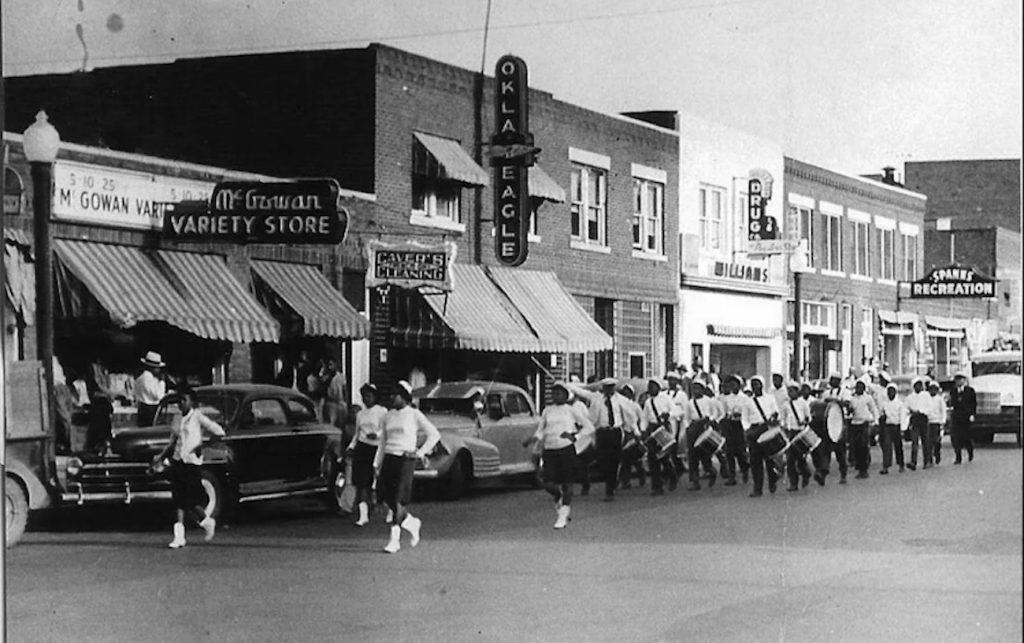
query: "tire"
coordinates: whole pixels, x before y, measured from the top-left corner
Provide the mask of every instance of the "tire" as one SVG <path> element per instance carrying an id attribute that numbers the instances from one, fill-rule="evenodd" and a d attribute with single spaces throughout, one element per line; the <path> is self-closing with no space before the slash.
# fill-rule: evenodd
<path id="1" fill-rule="evenodd" d="M 222 479 L 212 471 L 203 468 L 200 473 L 202 486 L 207 495 L 206 515 L 219 522 L 225 517 L 230 515 L 233 505 L 233 500 Z"/>
<path id="2" fill-rule="evenodd" d="M 21 484 L 12 477 L 8 476 L 5 482 L 6 546 L 11 547 L 18 543 L 26 529 L 29 511 L 27 494 Z"/>
<path id="3" fill-rule="evenodd" d="M 974 441 L 979 444 L 991 444 L 994 440 L 994 432 L 990 430 L 988 431 L 983 431 L 976 433 L 974 437 Z"/>
<path id="4" fill-rule="evenodd" d="M 455 501 L 459 499 L 463 496 L 467 482 L 466 465 L 465 461 L 467 458 L 461 454 L 455 458 L 446 475 L 441 481 L 440 496 L 442 500 L 449 501 Z"/>

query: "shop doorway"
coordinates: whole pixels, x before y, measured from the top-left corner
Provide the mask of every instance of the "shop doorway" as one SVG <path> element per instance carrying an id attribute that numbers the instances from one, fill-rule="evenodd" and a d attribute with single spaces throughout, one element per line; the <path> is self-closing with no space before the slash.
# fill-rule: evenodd
<path id="1" fill-rule="evenodd" d="M 770 347 L 733 344 L 711 344 L 710 349 L 710 365 L 723 377 L 730 375 L 737 374 L 747 379 L 755 375 L 767 376 L 770 371 Z"/>

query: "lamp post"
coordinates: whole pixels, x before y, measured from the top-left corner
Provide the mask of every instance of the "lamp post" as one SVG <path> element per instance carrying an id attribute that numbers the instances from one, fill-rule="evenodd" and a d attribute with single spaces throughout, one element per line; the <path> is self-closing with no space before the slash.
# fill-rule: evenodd
<path id="1" fill-rule="evenodd" d="M 802 272 L 808 268 L 807 253 L 807 241 L 802 239 L 797 251 L 789 256 L 789 267 L 793 275 L 794 291 L 794 333 L 793 358 L 791 368 L 793 379 L 801 381 L 803 339 L 802 324 L 802 303 L 801 280 Z"/>
<path id="2" fill-rule="evenodd" d="M 36 115 L 36 121 L 26 129 L 23 136 L 23 147 L 25 156 L 30 163 L 33 188 L 33 213 L 36 291 L 36 310 L 37 356 L 44 370 L 48 414 L 46 430 L 49 435 L 54 436 L 56 406 L 54 396 L 53 363 L 54 356 L 53 291 L 53 271 L 50 224 L 52 209 L 53 177 L 52 170 L 60 144 L 60 138 L 56 129 L 49 123 L 45 112 L 41 111 Z"/>

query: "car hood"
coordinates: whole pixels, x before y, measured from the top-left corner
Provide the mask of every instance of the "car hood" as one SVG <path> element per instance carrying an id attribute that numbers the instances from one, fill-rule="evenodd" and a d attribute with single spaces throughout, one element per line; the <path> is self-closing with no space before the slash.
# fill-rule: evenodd
<path id="1" fill-rule="evenodd" d="M 477 423 L 471 418 L 466 416 L 456 414 L 436 413 L 425 413 L 426 417 L 442 432 L 456 432 L 460 433 L 476 431 L 479 428 Z"/>
<path id="2" fill-rule="evenodd" d="M 150 460 L 166 447 L 169 441 L 170 428 L 166 426 L 154 426 L 156 427 L 136 428 L 117 431 L 111 442 L 111 451 L 124 459 L 133 460 Z"/>
<path id="3" fill-rule="evenodd" d="M 982 375 L 972 379 L 971 385 L 976 392 L 997 393 L 1011 392 L 1015 393 L 1019 402 L 1021 392 L 1022 380 L 1021 376 L 1007 373 L 997 373 L 995 374 Z"/>

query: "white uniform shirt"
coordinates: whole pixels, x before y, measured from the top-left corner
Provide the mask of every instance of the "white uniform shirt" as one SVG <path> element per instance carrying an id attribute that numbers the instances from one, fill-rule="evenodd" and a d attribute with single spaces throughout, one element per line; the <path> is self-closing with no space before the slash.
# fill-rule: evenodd
<path id="1" fill-rule="evenodd" d="M 795 399 L 787 399 L 781 409 L 781 414 L 783 426 L 788 430 L 793 431 L 803 430 L 809 421 L 810 415 L 810 407 L 807 400 L 799 396 Z"/>
<path id="2" fill-rule="evenodd" d="M 754 424 L 766 424 L 771 421 L 773 414 L 778 418 L 780 411 L 776 403 L 775 397 L 770 394 L 764 394 L 750 399 L 754 407 Z M 759 404 L 760 410 L 757 409 Z"/>
<path id="3" fill-rule="evenodd" d="M 623 430 L 628 433 L 639 435 L 641 418 L 643 411 L 640 406 L 636 401 L 627 398 L 624 402 L 624 417 Z"/>
<path id="4" fill-rule="evenodd" d="M 923 391 L 919 392 L 912 392 L 906 399 L 906 407 L 909 413 L 919 413 L 927 415 L 928 409 L 931 403 L 930 401 L 931 397 L 927 391 Z"/>
<path id="5" fill-rule="evenodd" d="M 947 412 L 944 396 L 940 393 L 932 396 L 929 392 L 927 409 L 928 421 L 931 424 L 945 424 Z"/>
<path id="6" fill-rule="evenodd" d="M 769 391 L 775 398 L 777 407 L 781 410 L 786 404 L 789 399 L 788 391 L 787 387 L 784 386 L 780 388 L 773 388 Z"/>
<path id="7" fill-rule="evenodd" d="M 381 442 L 378 446 L 375 464 L 379 466 L 385 454 L 402 456 L 414 454 L 418 456 L 430 453 L 440 438 L 438 430 L 426 417 L 420 410 L 411 406 L 407 406 L 400 409 L 394 409 L 387 412 L 381 424 L 382 428 Z M 423 445 L 417 450 L 416 444 L 419 431 L 423 431 L 427 436 Z"/>
<path id="8" fill-rule="evenodd" d="M 884 420 L 886 424 L 891 425 L 901 426 L 904 418 L 908 414 L 906 406 L 898 395 L 891 400 L 886 397 L 882 402 L 879 408 L 880 416 L 884 416 Z"/>
<path id="9" fill-rule="evenodd" d="M 623 428 L 627 416 L 626 403 L 629 399 L 615 391 L 610 397 L 614 417 L 609 419 L 605 395 L 602 393 L 589 391 L 580 387 L 572 387 L 577 396 L 586 398 L 588 402 L 590 420 L 596 428 Z"/>
<path id="10" fill-rule="evenodd" d="M 703 418 L 707 418 L 717 422 L 722 416 L 721 408 L 714 398 L 706 397 L 692 398 L 688 400 L 684 409 L 683 424 L 688 427 L 693 423 Z"/>
<path id="11" fill-rule="evenodd" d="M 642 413 L 640 421 L 640 426 L 643 432 L 648 432 L 661 423 L 661 416 L 664 414 L 670 414 L 670 409 L 672 405 L 671 399 L 666 395 L 664 391 L 660 391 L 657 395 L 649 398 L 645 401 L 642 407 Z"/>
<path id="12" fill-rule="evenodd" d="M 544 449 L 554 450 L 564 448 L 574 444 L 573 440 L 562 437 L 563 432 L 576 435 L 592 431 L 593 427 L 586 415 L 573 405 L 565 404 L 550 404 L 542 411 L 539 425 L 534 437 L 542 443 Z"/>
<path id="13" fill-rule="evenodd" d="M 852 412 L 851 423 L 856 424 L 873 423 L 877 420 L 878 412 L 874 397 L 868 392 L 859 395 L 855 393 L 851 398 L 850 404 Z"/>
<path id="14" fill-rule="evenodd" d="M 721 396 L 720 401 L 724 417 L 731 419 L 738 420 L 744 430 L 748 430 L 755 422 L 762 422 L 756 408 L 753 403 L 751 397 L 741 393 L 734 393 Z"/>
<path id="15" fill-rule="evenodd" d="M 382 430 L 381 425 L 383 419 L 388 411 L 387 407 L 376 404 L 368 408 L 362 409 L 357 413 L 355 421 L 356 427 L 356 432 L 350 444 L 350 448 L 354 448 L 357 442 L 361 442 L 373 446 L 378 446 L 380 442 L 380 435 Z"/>
<path id="16" fill-rule="evenodd" d="M 177 438 L 172 458 L 186 464 L 203 465 L 203 457 L 195 452 L 195 450 L 202 442 L 202 431 L 205 430 L 217 436 L 224 436 L 225 432 L 219 424 L 208 418 L 199 410 L 194 408 L 185 415 L 177 417 L 172 423 L 171 434 Z"/>
<path id="17" fill-rule="evenodd" d="M 145 370 L 135 379 L 134 388 L 134 396 L 137 404 L 143 404 L 153 406 L 158 404 L 166 394 L 166 383 L 162 380 L 158 378 L 149 370 Z"/>

